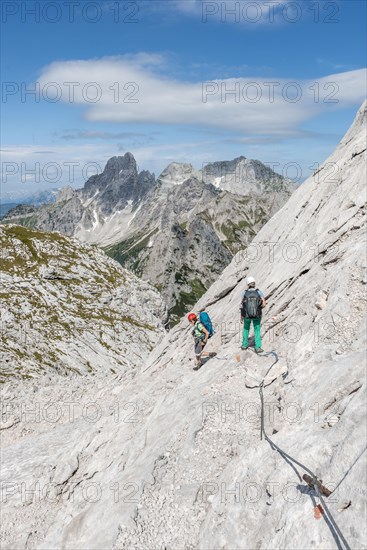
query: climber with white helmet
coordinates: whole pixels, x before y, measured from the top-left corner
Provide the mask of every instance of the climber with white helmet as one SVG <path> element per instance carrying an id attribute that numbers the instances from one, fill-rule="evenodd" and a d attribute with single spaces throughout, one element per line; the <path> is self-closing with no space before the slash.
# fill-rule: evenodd
<path id="1" fill-rule="evenodd" d="M 266 305 L 266 303 L 263 292 L 257 288 L 254 277 L 248 276 L 246 280 L 248 289 L 243 293 L 241 307 L 241 324 L 243 320 L 243 333 L 241 349 L 246 350 L 248 349 L 248 338 L 252 320 L 253 323 L 255 336 L 255 352 L 259 353 L 263 352 L 260 330 L 261 330 L 261 324 L 262 310 Z"/>

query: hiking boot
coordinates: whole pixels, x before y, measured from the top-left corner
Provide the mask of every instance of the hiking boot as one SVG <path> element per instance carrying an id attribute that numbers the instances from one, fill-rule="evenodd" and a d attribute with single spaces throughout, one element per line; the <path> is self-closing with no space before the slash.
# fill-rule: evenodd
<path id="1" fill-rule="evenodd" d="M 193 367 L 193 371 L 194 369 L 195 371 L 200 369 L 201 368 L 203 363 L 201 362 L 197 363 L 196 363 L 195 367 Z"/>
<path id="2" fill-rule="evenodd" d="M 258 353 L 262 353 L 265 351 L 261 348 L 255 348 L 255 352 Z"/>
<path id="3" fill-rule="evenodd" d="M 213 358 L 217 356 L 217 353 L 215 352 L 209 352 L 209 353 L 208 357 L 211 358 Z"/>
<path id="4" fill-rule="evenodd" d="M 247 350 L 249 346 L 241 346 L 241 350 Z"/>

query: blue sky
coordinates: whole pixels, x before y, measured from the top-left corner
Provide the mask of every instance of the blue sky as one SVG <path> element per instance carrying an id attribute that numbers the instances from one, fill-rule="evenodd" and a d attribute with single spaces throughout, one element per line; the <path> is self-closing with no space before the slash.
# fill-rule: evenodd
<path id="1" fill-rule="evenodd" d="M 218 2 L 198 0 L 132 1 L 2 1 L 2 201 L 41 189 L 71 184 L 80 188 L 88 176 L 103 168 L 109 157 L 131 151 L 135 156 L 141 169 L 149 169 L 157 174 L 171 161 L 191 162 L 197 169 L 207 162 L 231 159 L 241 155 L 261 160 L 279 172 L 302 181 L 312 172 L 312 166 L 325 160 L 346 132 L 366 94 L 366 2 L 349 0 L 321 1 L 236 1 Z M 33 87 L 36 95 L 25 93 Z"/>

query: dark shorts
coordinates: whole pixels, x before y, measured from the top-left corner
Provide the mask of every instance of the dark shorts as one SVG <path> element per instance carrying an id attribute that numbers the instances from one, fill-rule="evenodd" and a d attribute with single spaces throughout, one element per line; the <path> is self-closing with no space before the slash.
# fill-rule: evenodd
<path id="1" fill-rule="evenodd" d="M 203 346 L 203 340 L 198 338 L 195 338 L 195 353 L 198 357 L 200 355 L 203 350 L 205 346 L 205 343 Z"/>

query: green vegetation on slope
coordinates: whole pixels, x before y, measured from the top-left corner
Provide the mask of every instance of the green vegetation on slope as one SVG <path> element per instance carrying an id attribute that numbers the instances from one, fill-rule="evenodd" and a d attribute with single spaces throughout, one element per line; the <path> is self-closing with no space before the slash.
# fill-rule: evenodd
<path id="1" fill-rule="evenodd" d="M 103 249 L 107 255 L 111 257 L 122 265 L 132 270 L 136 275 L 141 276 L 143 275 L 144 262 L 140 257 L 141 252 L 145 251 L 152 236 L 159 230 L 156 228 L 146 235 L 138 234 L 133 237 L 120 242 L 115 245 L 110 246 Z"/>
<path id="2" fill-rule="evenodd" d="M 4 323 L 1 333 L 4 362 L 1 381 L 12 375 L 28 378 L 28 369 L 39 374 L 63 363 L 64 352 L 58 347 L 80 338 L 84 345 L 88 345 L 88 339 L 93 336 L 93 342 L 107 350 L 113 350 L 110 343 L 115 341 L 115 334 L 143 331 L 155 331 L 156 327 L 145 321 L 128 314 L 121 315 L 121 311 L 113 305 L 107 304 L 100 299 L 108 293 L 113 294 L 117 287 L 126 284 L 126 274 L 120 267 L 93 247 L 75 243 L 69 238 L 54 232 L 45 232 L 14 225 L 1 225 L 2 262 L 0 267 L 4 274 L 17 277 L 15 285 L 7 278 L 0 289 L 0 297 L 12 321 Z M 66 361 L 68 370 L 73 370 L 72 366 Z M 51 271 L 40 271 L 46 267 Z"/>
<path id="3" fill-rule="evenodd" d="M 171 327 L 178 323 L 182 316 L 189 310 L 190 306 L 193 306 L 201 297 L 207 290 L 199 279 L 193 279 L 188 281 L 187 280 L 187 285 L 191 287 L 191 292 L 180 291 L 179 296 L 177 300 L 175 305 L 169 311 Z"/>

